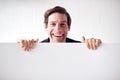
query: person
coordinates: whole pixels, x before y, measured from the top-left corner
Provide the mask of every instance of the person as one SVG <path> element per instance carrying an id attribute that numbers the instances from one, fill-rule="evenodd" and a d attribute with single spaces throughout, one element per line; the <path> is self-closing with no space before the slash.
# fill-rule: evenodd
<path id="1" fill-rule="evenodd" d="M 83 43 L 81 42 L 85 43 L 88 49 L 93 49 L 93 50 L 97 49 L 97 48 L 101 43 L 101 41 L 102 40 L 93 38 L 87 39 L 83 36 L 82 39 L 82 41 L 78 41 L 67 37 L 69 30 L 70 32 L 71 20 L 72 22 L 70 14 L 67 11 L 64 7 L 58 6 L 56 6 L 52 8 L 47 10 L 44 15 L 44 17 L 45 31 L 47 32 L 48 36 L 48 38 L 40 42 L 41 43 L 54 43 L 52 42 L 57 43 Z M 29 40 L 25 40 L 23 39 L 19 42 L 21 47 L 26 51 L 28 51 L 32 49 L 35 45 L 35 43 L 37 43 L 39 39 L 34 40 L 34 39 Z"/>

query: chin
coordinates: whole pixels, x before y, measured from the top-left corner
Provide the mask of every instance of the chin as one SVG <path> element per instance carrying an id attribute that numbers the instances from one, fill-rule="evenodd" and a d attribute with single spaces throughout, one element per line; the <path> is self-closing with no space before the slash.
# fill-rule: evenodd
<path id="1" fill-rule="evenodd" d="M 50 35 L 49 38 L 50 38 L 50 42 L 57 43 L 61 43 L 66 42 L 66 38 L 65 34 L 61 36 Z"/>
<path id="2" fill-rule="evenodd" d="M 53 42 L 57 42 L 55 43 L 60 42 L 65 42 L 65 39 L 63 37 L 59 38 L 53 37 L 53 39 L 52 37 L 50 41 Z"/>
<path id="3" fill-rule="evenodd" d="M 51 39 L 50 42 L 58 43 L 62 43 L 66 41 L 63 39 L 58 39 L 60 40 L 56 39 Z"/>

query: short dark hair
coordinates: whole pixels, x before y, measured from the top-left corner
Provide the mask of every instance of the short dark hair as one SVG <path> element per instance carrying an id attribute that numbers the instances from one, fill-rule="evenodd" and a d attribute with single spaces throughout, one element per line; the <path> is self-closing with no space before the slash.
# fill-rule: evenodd
<path id="1" fill-rule="evenodd" d="M 47 26 L 48 22 L 48 17 L 53 13 L 57 12 L 58 13 L 65 14 L 67 17 L 67 23 L 70 28 L 71 22 L 71 18 L 69 14 L 66 10 L 65 8 L 59 6 L 55 6 L 55 7 L 47 10 L 44 15 L 44 22 Z"/>

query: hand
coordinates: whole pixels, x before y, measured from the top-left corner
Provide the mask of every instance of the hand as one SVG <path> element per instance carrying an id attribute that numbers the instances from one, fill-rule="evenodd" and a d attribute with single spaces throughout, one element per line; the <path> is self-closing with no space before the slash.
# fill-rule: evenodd
<path id="1" fill-rule="evenodd" d="M 33 47 L 34 49 L 35 43 L 37 43 L 39 39 L 33 40 L 35 39 L 29 40 L 23 40 L 23 39 L 19 42 L 18 42 L 21 48 L 23 48 L 24 51 L 30 51 Z"/>
<path id="2" fill-rule="evenodd" d="M 102 43 L 100 39 L 96 39 L 94 38 L 86 39 L 83 35 L 82 39 L 83 43 L 85 43 L 88 49 L 96 50 L 97 48 L 98 47 L 99 47 L 101 43 Z"/>

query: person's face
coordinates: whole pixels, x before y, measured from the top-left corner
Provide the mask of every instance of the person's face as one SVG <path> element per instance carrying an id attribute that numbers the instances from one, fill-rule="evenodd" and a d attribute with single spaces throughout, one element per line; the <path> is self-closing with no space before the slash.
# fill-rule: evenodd
<path id="1" fill-rule="evenodd" d="M 45 28 L 47 32 L 50 39 L 50 42 L 65 42 L 66 40 L 66 39 L 68 32 L 70 29 L 67 23 L 67 16 L 64 14 L 58 13 L 55 13 L 51 14 L 48 18 L 48 23 Z"/>

